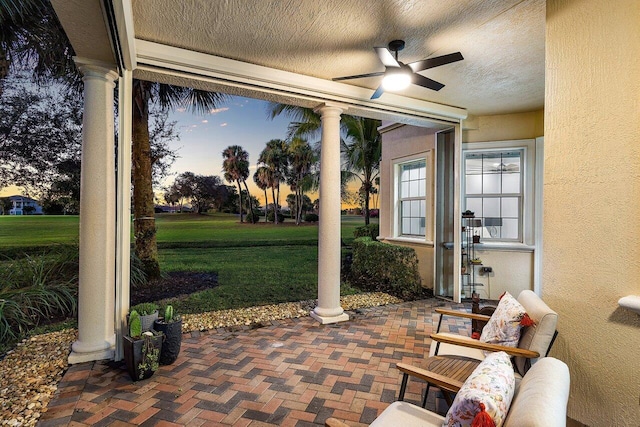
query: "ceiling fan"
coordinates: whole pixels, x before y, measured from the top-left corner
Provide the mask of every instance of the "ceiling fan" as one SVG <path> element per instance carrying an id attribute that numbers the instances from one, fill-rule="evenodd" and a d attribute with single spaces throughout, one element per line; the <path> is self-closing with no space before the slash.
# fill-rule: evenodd
<path id="1" fill-rule="evenodd" d="M 464 59 L 461 53 L 457 52 L 410 63 L 406 65 L 398 60 L 398 52 L 406 46 L 404 40 L 393 40 L 388 44 L 388 48 L 382 47 L 373 47 L 385 67 L 385 71 L 334 78 L 333 81 L 338 81 L 369 77 L 384 76 L 381 84 L 372 95 L 371 99 L 379 98 L 385 90 L 390 91 L 400 90 L 408 87 L 412 83 L 438 92 L 445 85 L 429 78 L 417 73 L 424 70 L 440 66 L 459 61 Z M 395 52 L 395 56 L 391 52 Z"/>

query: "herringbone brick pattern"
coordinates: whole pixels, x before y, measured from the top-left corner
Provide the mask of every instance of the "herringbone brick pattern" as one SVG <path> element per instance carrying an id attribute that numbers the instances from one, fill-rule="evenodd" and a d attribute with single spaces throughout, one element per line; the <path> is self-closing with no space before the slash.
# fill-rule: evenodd
<path id="1" fill-rule="evenodd" d="M 394 366 L 399 361 L 416 364 L 429 352 L 429 336 L 438 320 L 432 308 L 443 303 L 432 299 L 350 312 L 350 321 L 332 325 L 321 325 L 309 317 L 272 322 L 259 328 L 224 329 L 184 335 L 181 355 L 173 365 L 161 367 L 152 378 L 134 383 L 120 364 L 93 362 L 71 366 L 38 426 L 213 426 L 217 425 L 256 426 L 278 425 L 303 427 L 321 425 L 330 416 L 345 420 L 353 426 L 367 425 L 397 397 L 401 377 Z M 406 400 L 418 402 L 424 385 L 410 380 Z M 442 330 L 455 330 L 468 324 L 451 319 L 443 326 Z"/>

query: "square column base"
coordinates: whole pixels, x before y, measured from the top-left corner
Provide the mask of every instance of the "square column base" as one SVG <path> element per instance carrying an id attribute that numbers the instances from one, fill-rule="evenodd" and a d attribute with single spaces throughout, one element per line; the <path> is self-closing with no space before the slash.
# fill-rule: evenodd
<path id="1" fill-rule="evenodd" d="M 329 324 L 341 322 L 349 320 L 349 318 L 348 314 L 344 313 L 341 314 L 337 316 L 325 317 L 327 316 L 321 316 L 316 313 L 312 311 L 310 314 L 312 318 L 313 318 L 322 324 Z"/>
<path id="2" fill-rule="evenodd" d="M 95 351 L 91 352 L 81 353 L 72 351 L 68 357 L 68 363 L 71 365 L 85 362 L 101 360 L 114 360 L 114 348 L 112 348 Z"/>

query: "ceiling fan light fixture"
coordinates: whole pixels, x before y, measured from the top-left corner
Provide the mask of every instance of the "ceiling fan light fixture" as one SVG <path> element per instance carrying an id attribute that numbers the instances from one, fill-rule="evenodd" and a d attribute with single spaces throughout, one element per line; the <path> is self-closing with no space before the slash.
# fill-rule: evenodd
<path id="1" fill-rule="evenodd" d="M 411 74 L 405 70 L 401 69 L 397 70 L 388 69 L 382 81 L 382 87 L 387 91 L 397 91 L 402 90 L 408 87 L 411 83 Z"/>

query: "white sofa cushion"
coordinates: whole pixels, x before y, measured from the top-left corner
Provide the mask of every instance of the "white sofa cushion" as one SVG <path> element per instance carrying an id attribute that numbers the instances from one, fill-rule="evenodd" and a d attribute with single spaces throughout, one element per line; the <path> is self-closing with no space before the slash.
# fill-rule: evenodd
<path id="1" fill-rule="evenodd" d="M 370 426 L 375 427 L 439 427 L 443 426 L 444 417 L 415 405 L 402 401 L 396 401 L 383 411 Z"/>
<path id="2" fill-rule="evenodd" d="M 570 385 L 570 375 L 567 365 L 557 359 L 550 357 L 539 358 L 537 363 L 531 368 L 523 378 L 518 391 L 513 400 L 504 427 L 564 427 L 566 423 L 566 411 Z"/>
<path id="3" fill-rule="evenodd" d="M 528 289 L 520 293 L 517 300 L 522 304 L 530 318 L 535 322 L 535 325 L 524 328 L 520 340 L 518 347 L 536 351 L 540 354 L 540 357 L 544 357 L 549 348 L 557 327 L 558 315 L 552 310 L 546 304 L 538 295 Z M 534 364 L 540 359 L 529 359 L 522 357 L 515 357 L 516 368 L 521 375 L 525 374 L 530 365 Z"/>

